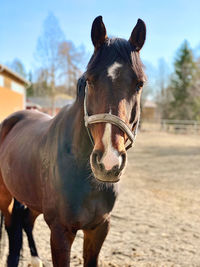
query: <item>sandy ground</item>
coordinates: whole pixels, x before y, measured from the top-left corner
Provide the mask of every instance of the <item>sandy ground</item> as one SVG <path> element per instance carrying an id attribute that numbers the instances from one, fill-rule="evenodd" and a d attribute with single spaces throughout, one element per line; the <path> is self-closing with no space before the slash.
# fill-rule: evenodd
<path id="1" fill-rule="evenodd" d="M 141 132 L 138 136 L 135 148 L 130 151 L 128 157 L 129 161 L 126 173 L 122 178 L 121 187 L 121 192 L 112 214 L 112 220 L 111 229 L 102 249 L 100 256 L 100 266 L 105 267 L 110 266 L 117 267 L 140 266 L 151 267 L 186 266 L 184 267 L 200 266 L 200 150 L 200 136 L 179 135 L 155 132 Z M 43 220 L 41 215 L 37 221 L 34 232 L 40 256 L 46 267 L 52 266 L 49 243 L 49 231 Z M 82 266 L 83 262 L 82 257 L 82 234 L 80 231 L 73 245 L 71 258 L 72 266 Z M 30 261 L 30 256 L 25 239 L 23 256 L 19 265 L 26 267 Z M 0 262 L 2 267 L 7 253 L 7 246 L 3 244 L 4 256 Z"/>

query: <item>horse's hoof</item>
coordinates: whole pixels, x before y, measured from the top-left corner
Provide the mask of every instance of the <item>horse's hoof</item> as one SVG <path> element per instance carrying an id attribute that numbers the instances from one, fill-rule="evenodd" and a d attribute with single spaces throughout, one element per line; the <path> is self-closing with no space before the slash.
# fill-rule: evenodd
<path id="1" fill-rule="evenodd" d="M 43 264 L 40 258 L 36 256 L 32 256 L 31 259 L 31 266 L 34 267 L 43 267 Z"/>

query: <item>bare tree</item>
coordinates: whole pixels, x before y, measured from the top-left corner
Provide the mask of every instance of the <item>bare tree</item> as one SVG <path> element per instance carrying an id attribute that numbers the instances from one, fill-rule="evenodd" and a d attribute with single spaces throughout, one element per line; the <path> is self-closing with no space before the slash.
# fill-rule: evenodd
<path id="1" fill-rule="evenodd" d="M 60 63 L 63 69 L 63 71 L 61 75 L 67 85 L 66 87 L 68 95 L 75 96 L 77 79 L 79 78 L 82 72 L 81 70 L 84 59 L 86 54 L 84 48 L 85 47 L 78 48 L 77 49 L 71 41 L 65 41 L 60 44 L 59 50 L 60 62 Z"/>
<path id="2" fill-rule="evenodd" d="M 47 92 L 51 97 L 51 102 L 52 106 L 51 107 L 53 116 L 55 113 L 55 103 L 56 89 L 55 91 L 56 81 L 60 75 L 61 69 L 59 55 L 59 49 L 60 45 L 64 40 L 64 35 L 59 25 L 57 18 L 51 13 L 47 16 L 47 17 L 44 22 L 42 35 L 39 37 L 37 45 L 36 54 L 36 58 L 38 62 L 39 60 L 40 65 L 43 70 L 43 75 L 45 71 L 47 87 L 48 88 Z"/>
<path id="3" fill-rule="evenodd" d="M 22 62 L 17 58 L 15 58 L 12 62 L 7 64 L 7 66 L 17 73 L 21 75 L 23 78 L 27 78 L 27 74 L 24 66 Z"/>
<path id="4" fill-rule="evenodd" d="M 36 54 L 36 58 L 40 65 L 39 70 L 37 70 L 35 88 L 35 93 L 41 95 L 45 93 L 51 97 L 51 101 L 52 105 L 51 107 L 53 116 L 55 113 L 55 103 L 56 95 L 60 89 L 63 94 L 63 90 L 65 87 L 65 93 L 67 93 L 71 96 L 75 96 L 76 86 L 77 80 L 81 74 L 82 65 L 85 60 L 86 56 L 85 52 L 84 47 L 76 48 L 71 41 L 66 41 L 63 33 L 55 16 L 51 12 L 47 17 L 44 22 L 42 35 L 39 37 L 37 45 Z"/>
<path id="5" fill-rule="evenodd" d="M 41 96 L 51 95 L 52 93 L 52 89 L 48 83 L 47 84 L 48 78 L 48 71 L 46 69 L 42 68 L 38 69 L 37 69 L 35 73 L 35 80 L 38 82 L 33 83 L 33 87 L 34 95 L 43 97 Z"/>
<path id="6" fill-rule="evenodd" d="M 142 109 L 145 103 L 148 99 L 152 99 L 154 98 L 155 80 L 155 75 L 156 71 L 154 67 L 150 62 L 146 61 L 144 63 L 146 76 L 146 80 L 142 95 L 141 104 Z"/>
<path id="7" fill-rule="evenodd" d="M 159 112 L 162 118 L 163 117 L 168 117 L 167 113 L 168 107 L 169 99 L 171 99 L 171 95 L 168 89 L 168 85 L 170 80 L 170 71 L 168 66 L 164 58 L 160 58 L 158 62 L 158 67 L 156 83 L 157 87 L 156 99 L 157 101 Z"/>
<path id="8" fill-rule="evenodd" d="M 158 77 L 157 79 L 158 89 L 161 93 L 162 95 L 162 93 L 168 85 L 169 81 L 169 68 L 165 60 L 163 59 L 165 58 L 160 58 L 158 62 Z"/>

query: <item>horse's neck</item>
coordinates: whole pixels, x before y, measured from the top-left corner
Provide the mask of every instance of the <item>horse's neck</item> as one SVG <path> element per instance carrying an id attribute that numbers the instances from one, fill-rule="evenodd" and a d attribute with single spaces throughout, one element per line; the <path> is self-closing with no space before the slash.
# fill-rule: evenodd
<path id="1" fill-rule="evenodd" d="M 80 157 L 84 158 L 89 156 L 92 150 L 92 146 L 86 129 L 84 121 L 84 114 L 83 103 L 75 102 L 72 108 L 71 121 L 73 126 L 72 131 L 73 140 L 72 141 L 72 148 L 74 148 L 74 150 L 73 152 L 79 157 Z"/>
<path id="2" fill-rule="evenodd" d="M 67 144 L 68 150 L 67 152 L 73 154 L 75 158 L 83 160 L 85 159 L 87 161 L 90 154 L 92 150 L 92 146 L 87 132 L 84 123 L 84 118 L 83 103 L 78 101 L 74 101 L 76 102 L 69 108 L 65 108 L 56 116 L 55 120 L 55 124 L 54 128 L 58 128 L 59 131 L 60 141 L 63 142 L 65 149 Z"/>

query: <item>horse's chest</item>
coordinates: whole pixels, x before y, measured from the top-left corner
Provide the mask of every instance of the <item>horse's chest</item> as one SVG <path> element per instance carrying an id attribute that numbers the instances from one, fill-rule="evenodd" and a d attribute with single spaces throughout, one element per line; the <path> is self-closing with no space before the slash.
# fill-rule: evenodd
<path id="1" fill-rule="evenodd" d="M 65 219 L 69 225 L 69 222 L 71 226 L 75 228 L 81 229 L 88 228 L 92 227 L 98 224 L 107 217 L 112 210 L 113 207 L 116 199 L 116 195 L 113 191 L 111 192 L 96 191 L 91 191 L 86 194 L 77 194 L 72 198 L 68 198 L 66 202 L 65 201 L 66 209 Z"/>
<path id="2" fill-rule="evenodd" d="M 56 203 L 61 203 L 59 212 L 62 223 L 81 229 L 90 225 L 93 225 L 98 223 L 110 213 L 114 205 L 117 195 L 117 185 L 98 185 L 95 181 L 87 179 L 88 173 L 87 169 L 79 169 L 75 162 L 67 160 L 63 161 L 63 159 L 58 162 L 58 177 L 59 177 L 57 186 L 59 194 L 59 201 Z"/>

